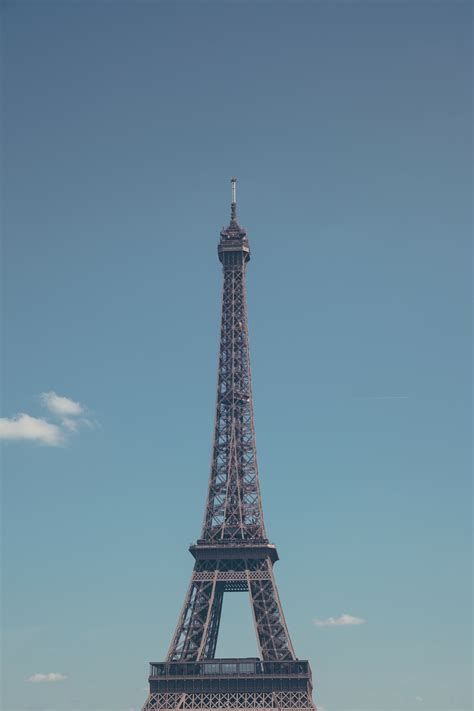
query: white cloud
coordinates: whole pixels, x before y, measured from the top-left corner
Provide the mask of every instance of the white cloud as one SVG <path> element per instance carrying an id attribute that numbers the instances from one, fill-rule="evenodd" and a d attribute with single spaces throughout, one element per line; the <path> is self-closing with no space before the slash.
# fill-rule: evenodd
<path id="1" fill-rule="evenodd" d="M 55 682 L 62 681 L 66 679 L 65 675 L 58 673 L 36 673 L 29 677 L 27 681 L 32 683 L 47 682 Z"/>
<path id="2" fill-rule="evenodd" d="M 317 619 L 313 620 L 315 625 L 321 627 L 351 626 L 356 626 L 364 624 L 366 621 L 365 619 L 347 614 L 343 614 L 338 617 L 330 617 L 324 620 Z"/>
<path id="3" fill-rule="evenodd" d="M 20 413 L 10 418 L 0 418 L 0 439 L 7 440 L 15 440 L 34 441 L 53 446 L 64 444 L 67 440 L 66 433 L 74 433 L 82 427 L 94 427 L 95 423 L 83 416 L 87 409 L 80 403 L 59 395 L 53 391 L 41 393 L 40 398 L 43 405 L 54 415 L 58 418 L 59 422 L 55 424 L 43 418 L 37 418 L 25 413 Z"/>
<path id="4" fill-rule="evenodd" d="M 48 422 L 41 418 L 36 418 L 24 413 L 20 413 L 12 418 L 0 418 L 0 439 L 7 440 L 23 440 L 36 441 L 48 445 L 57 446 L 62 443 L 63 434 L 59 426 Z"/>
<path id="5" fill-rule="evenodd" d="M 84 411 L 82 404 L 64 396 L 57 395 L 54 391 L 50 391 L 41 393 L 40 398 L 43 405 L 52 413 L 61 416 L 76 416 L 82 414 Z"/>
<path id="6" fill-rule="evenodd" d="M 418 703 L 422 703 L 423 702 L 423 698 L 420 696 L 416 696 L 415 699 Z"/>

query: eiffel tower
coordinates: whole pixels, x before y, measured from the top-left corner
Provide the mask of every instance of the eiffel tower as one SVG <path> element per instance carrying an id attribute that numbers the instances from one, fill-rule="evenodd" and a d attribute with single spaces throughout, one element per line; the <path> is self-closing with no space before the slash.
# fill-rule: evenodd
<path id="1" fill-rule="evenodd" d="M 246 268 L 250 258 L 250 249 L 246 231 L 237 222 L 236 181 L 233 177 L 230 225 L 221 231 L 218 254 L 223 270 L 222 307 L 216 412 L 211 470 L 201 538 L 189 549 L 195 560 L 192 576 L 175 632 L 165 662 L 151 663 L 149 679 L 150 691 L 142 711 L 155 711 L 169 709 L 287 709 L 316 710 L 312 700 L 312 680 L 309 662 L 296 658 L 285 620 L 273 572 L 273 565 L 278 559 L 277 549 L 268 539 L 265 531 L 258 475 L 253 414 L 245 282 Z M 260 658 L 215 658 L 224 593 L 228 592 L 248 592 L 252 610 Z"/>

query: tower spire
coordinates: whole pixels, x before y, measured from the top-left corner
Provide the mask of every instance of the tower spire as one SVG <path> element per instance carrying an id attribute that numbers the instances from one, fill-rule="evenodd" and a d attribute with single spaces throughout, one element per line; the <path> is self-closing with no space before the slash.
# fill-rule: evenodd
<path id="1" fill-rule="evenodd" d="M 235 222 L 236 220 L 237 201 L 236 196 L 237 182 L 237 178 L 233 177 L 231 180 L 231 222 Z"/>
<path id="2" fill-rule="evenodd" d="M 244 252 L 245 262 L 249 261 L 250 257 L 250 251 L 246 229 L 240 226 L 237 220 L 237 177 L 231 177 L 231 217 L 229 225 L 221 230 L 220 234 L 221 238 L 218 249 L 220 259 L 223 264 L 223 252 L 226 251 L 240 251 L 242 248 Z"/>

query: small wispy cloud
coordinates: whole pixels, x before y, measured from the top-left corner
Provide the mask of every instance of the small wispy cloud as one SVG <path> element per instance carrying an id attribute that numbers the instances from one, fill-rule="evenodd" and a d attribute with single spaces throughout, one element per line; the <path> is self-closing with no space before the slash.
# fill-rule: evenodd
<path id="1" fill-rule="evenodd" d="M 40 399 L 43 405 L 53 414 L 61 416 L 76 416 L 81 415 L 84 411 L 84 406 L 80 403 L 73 400 L 67 397 L 59 395 L 53 391 L 41 392 Z"/>
<path id="2" fill-rule="evenodd" d="M 82 427 L 93 428 L 96 423 L 86 418 L 74 418 L 65 417 L 67 418 L 62 418 L 61 422 L 63 427 L 71 432 L 75 432 Z"/>
<path id="3" fill-rule="evenodd" d="M 416 696 L 415 699 L 418 703 L 422 703 L 423 702 L 423 698 L 420 696 Z"/>
<path id="4" fill-rule="evenodd" d="M 343 614 L 338 617 L 330 617 L 324 620 L 318 619 L 314 619 L 314 624 L 319 627 L 328 627 L 351 626 L 356 626 L 361 625 L 366 623 L 365 619 L 347 614 Z"/>
<path id="5" fill-rule="evenodd" d="M 50 673 L 37 673 L 27 678 L 27 682 L 35 683 L 52 682 L 57 682 L 65 680 L 67 677 L 60 673 L 56 673 L 52 672 Z"/>
<path id="6" fill-rule="evenodd" d="M 0 439 L 5 440 L 16 440 L 33 441 L 52 446 L 59 446 L 63 441 L 63 433 L 58 425 L 49 422 L 42 418 L 33 417 L 25 413 L 21 413 L 11 418 L 0 418 Z"/>
<path id="7" fill-rule="evenodd" d="M 84 405 L 67 397 L 59 395 L 53 391 L 41 393 L 40 400 L 45 407 L 54 415 L 60 418 L 63 428 L 71 432 L 76 432 L 82 427 L 93 427 L 93 423 L 83 415 L 87 411 Z"/>
<path id="8" fill-rule="evenodd" d="M 76 432 L 79 428 L 79 420 L 68 417 L 64 417 L 61 421 L 64 428 L 71 432 Z"/>

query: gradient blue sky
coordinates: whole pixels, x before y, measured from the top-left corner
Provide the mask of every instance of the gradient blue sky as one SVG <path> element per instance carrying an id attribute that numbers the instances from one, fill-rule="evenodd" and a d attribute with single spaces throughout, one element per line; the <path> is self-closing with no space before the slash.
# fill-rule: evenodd
<path id="1" fill-rule="evenodd" d="M 248 283 L 257 437 L 267 530 L 281 551 L 276 576 L 297 655 L 312 660 L 317 702 L 327 710 L 470 709 L 470 411 L 471 3 L 453 0 L 428 2 L 27 2 L 3 2 L 4 194 L 3 416 L 21 413 L 57 422 L 41 403 L 40 393 L 52 391 L 84 404 L 89 421 L 57 448 L 28 441 L 5 442 L 3 454 L 4 706 L 5 711 L 137 710 L 146 698 L 147 661 L 164 659 L 193 564 L 186 546 L 199 535 L 208 476 L 217 360 L 220 274 L 216 251 L 219 228 L 229 220 L 229 177 L 239 176 L 239 220 L 248 228 L 252 249 Z M 255 645 L 247 598 L 235 595 L 225 600 L 219 655 L 254 654 Z M 346 613 L 367 620 L 360 626 L 318 627 L 313 622 Z M 28 676 L 54 672 L 68 677 L 61 682 L 32 683 Z"/>

